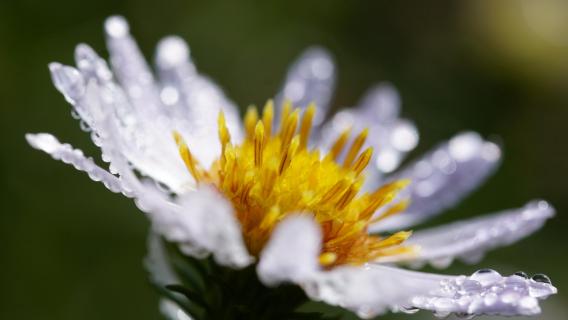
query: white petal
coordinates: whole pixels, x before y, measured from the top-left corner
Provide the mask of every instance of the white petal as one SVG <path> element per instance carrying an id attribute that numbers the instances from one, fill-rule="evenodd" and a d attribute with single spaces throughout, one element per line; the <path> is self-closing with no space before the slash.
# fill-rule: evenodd
<path id="1" fill-rule="evenodd" d="M 501 154 L 500 148 L 494 143 L 483 140 L 476 132 L 464 132 L 437 147 L 422 158 L 407 167 L 395 175 L 392 179 L 408 178 L 412 183 L 399 194 L 398 199 L 411 198 L 411 203 L 405 212 L 391 217 L 373 226 L 371 231 L 377 231 L 401 229 L 413 226 L 453 206 L 472 191 L 494 172 L 500 162 Z"/>
<path id="2" fill-rule="evenodd" d="M 234 215 L 231 205 L 219 193 L 207 188 L 202 188 L 195 192 L 190 192 L 175 202 L 171 201 L 167 194 L 157 188 L 154 184 L 141 181 L 136 175 L 128 164 L 126 158 L 118 151 L 123 146 L 119 143 L 115 144 L 105 141 L 112 138 L 117 129 L 114 122 L 107 119 L 99 124 L 110 136 L 101 137 L 101 148 L 110 163 L 112 171 L 119 175 L 120 179 L 94 165 L 92 160 L 84 158 L 81 152 L 73 149 L 68 145 L 61 145 L 52 135 L 44 134 L 27 136 L 29 142 L 35 147 L 49 153 L 55 158 L 74 165 L 78 169 L 88 172 L 91 176 L 104 181 L 113 190 L 126 192 L 133 197 L 139 209 L 146 213 L 156 228 L 166 239 L 179 243 L 185 253 L 200 257 L 208 253 L 213 255 L 217 263 L 234 267 L 243 267 L 251 263 L 252 259 L 246 250 L 239 225 Z"/>
<path id="3" fill-rule="evenodd" d="M 275 120 L 279 115 L 281 110 L 282 102 L 287 99 L 291 101 L 295 107 L 299 107 L 303 108 L 312 102 L 316 103 L 318 110 L 314 119 L 314 125 L 317 126 L 322 123 L 325 118 L 333 92 L 335 83 L 335 66 L 333 60 L 328 52 L 322 48 L 316 47 L 312 47 L 303 52 L 301 56 L 293 63 L 289 69 L 285 82 L 280 92 L 277 96 L 275 105 L 276 109 Z"/>
<path id="4" fill-rule="evenodd" d="M 416 147 L 419 137 L 417 129 L 411 121 L 399 118 L 400 108 L 400 98 L 395 88 L 390 83 L 382 83 L 369 90 L 356 108 L 352 108 L 338 112 L 322 129 L 322 145 L 327 149 L 345 129 L 351 128 L 355 134 L 366 128 L 370 129 L 369 134 L 364 148 L 371 146 L 375 148 L 372 160 L 367 170 L 367 188 L 373 188 L 380 183 L 382 175 L 389 173 L 397 169 L 407 153 Z"/>
<path id="5" fill-rule="evenodd" d="M 220 110 L 224 112 L 227 125 L 234 143 L 242 141 L 242 130 L 237 107 L 227 99 L 220 88 L 210 79 L 198 73 L 191 59 L 188 46 L 181 38 L 172 36 L 162 39 L 158 45 L 156 62 L 162 86 L 160 95 L 163 102 L 171 113 L 176 128 L 184 134 L 191 149 L 195 151 L 197 158 L 207 167 L 220 154 L 220 144 L 217 137 L 218 133 L 217 120 Z"/>
<path id="6" fill-rule="evenodd" d="M 419 310 L 417 308 L 433 311 L 438 315 L 443 316 L 453 313 L 464 315 L 533 315 L 541 312 L 537 301 L 556 293 L 556 289 L 550 284 L 522 278 L 518 276 L 504 277 L 493 271 L 458 277 L 415 272 L 378 265 L 367 265 L 363 267 L 339 267 L 327 272 L 321 272 L 311 280 L 303 284 L 306 292 L 311 298 L 349 309 L 357 313 L 361 318 L 370 318 L 391 311 L 412 313 Z"/>
<path id="7" fill-rule="evenodd" d="M 290 217 L 279 223 L 272 235 L 268 243 L 262 252 L 257 268 L 258 275 L 261 281 L 269 286 L 276 285 L 282 282 L 293 282 L 297 283 L 309 278 L 319 269 L 318 257 L 321 249 L 321 231 L 318 225 L 310 217 L 297 215 Z"/>
<path id="8" fill-rule="evenodd" d="M 50 68 L 55 85 L 73 105 L 75 111 L 81 118 L 83 123 L 91 133 L 94 143 L 100 147 L 103 140 L 107 143 L 122 145 L 120 148 L 112 147 L 120 152 L 143 174 L 149 176 L 166 185 L 174 191 L 181 191 L 188 185 L 192 184 L 193 180 L 185 168 L 179 155 L 171 134 L 173 129 L 160 120 L 160 117 L 151 117 L 132 107 L 121 88 L 112 81 L 112 77 L 106 63 L 100 58 L 87 45 L 81 45 L 76 49 L 77 63 L 81 68 L 80 72 L 73 68 L 54 63 L 50 64 Z M 106 121 L 115 122 L 115 134 L 111 135 L 102 123 Z M 110 135 L 111 139 L 102 139 Z"/>
<path id="9" fill-rule="evenodd" d="M 508 210 L 498 213 L 465 221 L 461 221 L 447 225 L 414 232 L 411 238 L 406 241 L 404 245 L 417 245 L 420 249 L 416 255 L 394 256 L 387 258 L 388 262 L 399 261 L 408 261 L 417 266 L 429 261 L 433 266 L 442 267 L 448 266 L 454 258 L 460 258 L 466 262 L 475 263 L 481 259 L 486 251 L 513 243 L 527 236 L 541 228 L 547 219 L 551 218 L 554 214 L 554 210 L 546 201 L 532 201 L 521 208 Z"/>
<path id="10" fill-rule="evenodd" d="M 238 268 L 244 267 L 253 262 L 253 258 L 249 255 L 242 237 L 241 228 L 235 216 L 232 205 L 220 194 L 215 190 L 204 185 L 195 191 L 189 192 L 178 200 L 179 207 L 175 208 L 167 207 L 156 208 L 157 215 L 153 221 L 158 229 L 168 240 L 179 243 L 182 251 L 187 254 L 194 255 L 198 251 L 211 253 L 218 264 Z"/>
<path id="11" fill-rule="evenodd" d="M 127 21 L 122 16 L 111 16 L 105 22 L 105 29 L 107 44 L 114 73 L 133 105 L 141 112 L 151 114 L 159 114 L 162 106 L 159 99 L 159 92 L 152 73 L 134 39 L 130 34 Z"/>
<path id="12" fill-rule="evenodd" d="M 541 275 L 536 275 L 529 279 L 519 275 L 503 276 L 495 271 L 488 269 L 482 269 L 468 277 L 462 276 L 443 281 L 436 289 L 423 296 L 417 296 L 412 299 L 412 306 L 417 308 L 434 311 L 437 316 L 445 316 L 452 313 L 463 316 L 474 315 L 520 316 L 533 316 L 542 312 L 538 301 L 557 293 L 557 289 L 550 283 L 548 277 Z"/>
<path id="13" fill-rule="evenodd" d="M 26 138 L 29 144 L 35 148 L 43 151 L 49 154 L 55 159 L 74 166 L 76 169 L 87 173 L 92 180 L 103 183 L 111 192 L 122 193 L 126 195 L 130 195 L 130 191 L 122 184 L 118 177 L 114 176 L 109 172 L 96 165 L 92 159 L 86 158 L 81 150 L 72 148 L 72 146 L 68 144 L 61 144 L 53 135 L 45 133 L 41 133 L 37 134 L 26 134 Z"/>

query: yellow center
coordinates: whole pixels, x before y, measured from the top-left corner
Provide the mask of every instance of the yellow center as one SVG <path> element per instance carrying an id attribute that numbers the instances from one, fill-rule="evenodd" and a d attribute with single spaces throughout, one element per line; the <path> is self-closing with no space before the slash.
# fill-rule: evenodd
<path id="1" fill-rule="evenodd" d="M 372 157 L 372 147 L 361 151 L 367 136 L 367 129 L 356 135 L 348 150 L 344 150 L 350 136 L 350 130 L 346 130 L 338 137 L 328 153 L 322 156 L 317 149 L 308 149 L 308 140 L 316 106 L 310 105 L 300 118 L 300 109 L 293 109 L 290 103 L 284 103 L 279 130 L 273 130 L 273 104 L 270 100 L 266 105 L 260 120 L 255 108 L 249 108 L 245 117 L 246 139 L 239 145 L 232 145 L 223 113 L 219 114 L 219 137 L 222 148 L 221 156 L 214 162 L 208 171 L 201 168 L 178 133 L 173 133 L 181 155 L 188 169 L 197 182 L 211 184 L 232 202 L 241 225 L 244 238 L 249 251 L 252 255 L 258 255 L 266 243 L 278 222 L 290 215 L 297 214 L 310 215 L 320 224 L 323 236 L 320 262 L 323 267 L 330 267 L 343 264 L 361 264 L 388 255 L 403 253 L 413 250 L 400 244 L 410 236 L 410 232 L 402 231 L 386 237 L 367 234 L 369 225 L 405 209 L 408 201 L 403 201 L 393 205 L 380 216 L 374 215 L 377 210 L 391 201 L 399 190 L 409 182 L 402 180 L 389 183 L 370 193 L 358 194 L 364 182 L 364 170 Z M 339 158 L 342 153 L 346 154 L 340 163 Z"/>

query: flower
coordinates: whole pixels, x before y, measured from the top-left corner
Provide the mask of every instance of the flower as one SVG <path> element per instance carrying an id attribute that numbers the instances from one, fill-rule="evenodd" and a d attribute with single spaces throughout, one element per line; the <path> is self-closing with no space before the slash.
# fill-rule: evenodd
<path id="1" fill-rule="evenodd" d="M 49 64 L 55 86 L 73 106 L 73 111 L 102 152 L 102 160 L 109 163 L 108 172 L 74 148 L 45 133 L 26 135 L 29 144 L 87 173 L 93 180 L 102 182 L 109 190 L 131 197 L 152 222 L 154 231 L 198 264 L 211 254 L 216 266 L 255 271 L 263 290 L 276 290 L 284 283 L 298 284 L 309 298 L 349 309 L 366 318 L 392 311 L 412 313 L 422 308 L 438 315 L 532 315 L 540 313 L 539 301 L 557 292 L 546 275 L 537 274 L 530 278 L 523 273 L 505 276 L 486 268 L 467 276 L 449 276 L 405 270 L 392 265 L 396 263 L 419 267 L 427 263 L 442 269 L 458 258 L 468 262 L 478 262 L 486 251 L 518 240 L 539 229 L 555 210 L 544 200 L 535 200 L 522 207 L 431 229 L 412 232 L 406 230 L 456 204 L 495 170 L 502 154 L 499 147 L 473 132 L 460 133 L 397 173 L 392 173 L 419 140 L 414 124 L 399 117 L 399 96 L 392 86 L 384 83 L 372 89 L 357 107 L 340 112 L 325 123 L 336 70 L 329 55 L 322 48 L 309 48 L 290 69 L 281 93 L 267 103 L 261 115 L 250 107 L 241 124 L 237 109 L 212 81 L 198 73 L 190 59 L 188 46 L 176 36 L 163 39 L 157 49 L 157 82 L 130 34 L 125 19 L 114 16 L 107 20 L 105 26 L 113 71 L 88 45 L 80 44 L 76 51 L 77 69 L 56 63 Z M 162 242 L 151 241 L 149 263 L 155 282 L 164 286 L 180 280 Z M 171 295 L 164 305 L 165 312 L 184 306 Z M 189 288 L 168 287 L 198 301 L 203 300 Z"/>

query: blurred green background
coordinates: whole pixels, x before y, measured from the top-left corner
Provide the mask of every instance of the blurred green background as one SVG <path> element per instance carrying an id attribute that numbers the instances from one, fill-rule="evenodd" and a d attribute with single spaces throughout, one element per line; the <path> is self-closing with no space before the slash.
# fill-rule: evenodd
<path id="1" fill-rule="evenodd" d="M 0 130 L 2 142 L 1 172 L 0 257 L 0 319 L 159 319 L 156 295 L 147 283 L 142 265 L 148 222 L 129 200 L 111 192 L 68 167 L 31 148 L 24 142 L 24 132 L 51 132 L 96 157 L 99 153 L 69 114 L 69 106 L 51 84 L 46 64 L 56 60 L 71 65 L 74 45 L 85 41 L 106 57 L 102 28 L 104 18 L 112 14 L 124 14 L 145 55 L 152 60 L 154 46 L 163 35 L 178 34 L 187 40 L 200 70 L 215 79 L 240 106 L 263 102 L 278 89 L 288 64 L 306 47 L 315 43 L 328 47 L 336 59 L 340 75 L 334 104 L 337 108 L 354 104 L 362 93 L 375 82 L 389 80 L 401 91 L 405 116 L 415 120 L 421 134 L 421 143 L 413 157 L 461 130 L 471 129 L 504 142 L 505 154 L 503 167 L 486 185 L 453 210 L 430 223 L 435 224 L 520 205 L 537 196 L 552 201 L 559 213 L 543 230 L 513 246 L 492 251 L 481 264 L 506 274 L 519 270 L 547 273 L 561 292 L 544 303 L 544 313 L 539 319 L 567 319 L 568 310 L 568 282 L 566 241 L 568 198 L 566 191 L 568 156 L 566 124 L 568 117 L 568 0 L 518 1 L 510 0 L 434 1 L 257 1 L 118 1 L 114 0 L 64 1 L 1 0 L 0 5 Z M 478 267 L 455 263 L 447 273 L 470 273 Z M 431 314 L 421 311 L 414 319 L 431 319 Z M 384 316 L 399 319 L 409 316 Z"/>

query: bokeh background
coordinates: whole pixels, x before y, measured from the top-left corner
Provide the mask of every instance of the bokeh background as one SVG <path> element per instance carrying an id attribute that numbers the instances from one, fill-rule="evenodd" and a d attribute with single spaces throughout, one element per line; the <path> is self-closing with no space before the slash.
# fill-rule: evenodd
<path id="1" fill-rule="evenodd" d="M 513 246 L 492 251 L 482 263 L 506 274 L 521 270 L 531 273 L 546 272 L 561 292 L 543 304 L 545 312 L 539 319 L 568 319 L 567 192 L 568 155 L 566 123 L 568 119 L 568 0 L 382 1 L 332 0 L 320 1 L 213 1 L 55 0 L 51 1 L 1 0 L 0 7 L 0 131 L 2 155 L 0 159 L 0 319 L 159 319 L 156 293 L 148 286 L 142 265 L 148 222 L 129 200 L 111 192 L 68 167 L 31 148 L 24 142 L 24 132 L 48 131 L 96 156 L 98 152 L 70 115 L 70 108 L 51 84 L 46 64 L 55 61 L 71 64 L 74 46 L 79 42 L 86 42 L 106 56 L 102 31 L 103 19 L 112 14 L 122 14 L 130 20 L 131 28 L 147 58 L 152 59 L 154 46 L 163 35 L 178 34 L 187 40 L 200 70 L 215 79 L 240 106 L 263 102 L 277 91 L 289 63 L 307 46 L 318 43 L 330 49 L 338 63 L 339 77 L 334 106 L 338 108 L 352 105 L 367 88 L 378 81 L 391 81 L 401 92 L 405 117 L 413 118 L 420 130 L 421 142 L 413 157 L 461 130 L 472 129 L 503 142 L 506 151 L 502 168 L 487 184 L 454 209 L 430 223 L 435 224 L 520 205 L 533 198 L 547 198 L 558 208 L 558 214 L 543 230 Z M 471 273 L 477 267 L 454 263 L 448 273 Z M 431 319 L 430 313 L 420 312 L 413 319 Z M 381 319 L 404 319 L 409 316 L 386 316 Z"/>

